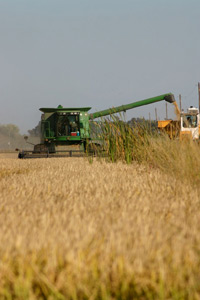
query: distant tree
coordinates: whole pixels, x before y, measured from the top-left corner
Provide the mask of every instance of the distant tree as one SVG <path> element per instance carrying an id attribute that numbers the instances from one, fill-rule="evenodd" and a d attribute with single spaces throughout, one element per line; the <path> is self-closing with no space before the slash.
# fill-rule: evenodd
<path id="1" fill-rule="evenodd" d="M 39 137 L 40 136 L 41 128 L 40 130 L 41 126 L 41 121 L 39 121 L 38 125 L 33 128 L 34 129 L 28 130 L 29 135 L 32 137 Z"/>
<path id="2" fill-rule="evenodd" d="M 157 122 L 155 120 L 151 120 L 151 121 L 144 118 L 133 118 L 127 122 L 131 127 L 134 127 L 141 126 L 151 131 L 151 132 L 155 132 L 157 129 Z"/>
<path id="3" fill-rule="evenodd" d="M 13 124 L 7 124 L 5 125 L 0 125 L 0 134 L 4 136 L 8 136 L 13 138 L 19 136 L 20 134 L 18 126 L 17 126 Z"/>

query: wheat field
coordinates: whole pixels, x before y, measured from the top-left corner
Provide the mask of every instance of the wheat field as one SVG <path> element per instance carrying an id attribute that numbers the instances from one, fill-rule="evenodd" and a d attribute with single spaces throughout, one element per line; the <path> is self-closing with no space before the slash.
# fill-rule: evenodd
<path id="1" fill-rule="evenodd" d="M 111 163 L 98 159 L 91 161 L 86 158 L 60 158 L 25 160 L 18 160 L 15 155 L 0 154 L 0 161 L 0 299 L 148 299 L 200 299 L 200 209 L 199 186 L 187 180 L 146 164 L 133 163 L 129 165 L 122 162 Z"/>

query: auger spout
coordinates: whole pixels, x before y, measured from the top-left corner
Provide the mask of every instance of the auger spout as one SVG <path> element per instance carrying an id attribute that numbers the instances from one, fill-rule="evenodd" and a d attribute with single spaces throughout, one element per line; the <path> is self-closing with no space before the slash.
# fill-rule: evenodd
<path id="1" fill-rule="evenodd" d="M 167 93 L 169 94 L 165 94 L 158 96 L 142 100 L 125 105 L 123 105 L 116 107 L 111 108 L 97 112 L 90 114 L 89 115 L 89 119 L 94 119 L 96 118 L 105 116 L 124 111 L 138 107 L 154 103 L 165 100 L 166 101 L 170 103 L 176 102 L 173 94 L 171 93 Z"/>

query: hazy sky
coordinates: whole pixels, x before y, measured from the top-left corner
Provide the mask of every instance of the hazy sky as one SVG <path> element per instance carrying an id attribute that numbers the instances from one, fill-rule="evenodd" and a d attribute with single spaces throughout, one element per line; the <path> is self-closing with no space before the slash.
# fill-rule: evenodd
<path id="1" fill-rule="evenodd" d="M 19 126 L 22 133 L 36 126 L 40 118 L 39 107 L 56 107 L 60 104 L 66 107 L 83 106 L 92 106 L 93 111 L 136 101 L 165 93 L 172 92 L 178 101 L 178 95 L 181 94 L 184 108 L 198 104 L 197 84 L 200 79 L 200 0 L 32 0 L 0 0 L 0 124 L 14 123 Z M 127 119 L 134 117 L 148 117 L 150 112 L 152 118 L 155 118 L 155 106 L 161 119 L 165 116 L 165 102 L 135 109 L 127 111 Z M 173 117 L 172 108 L 169 107 L 170 116 Z"/>

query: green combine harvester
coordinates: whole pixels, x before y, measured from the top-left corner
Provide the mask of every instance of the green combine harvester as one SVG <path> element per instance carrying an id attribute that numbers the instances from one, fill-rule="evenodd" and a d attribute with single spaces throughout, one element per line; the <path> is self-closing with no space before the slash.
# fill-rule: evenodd
<path id="1" fill-rule="evenodd" d="M 32 158 L 55 157 L 78 156 L 82 156 L 86 151 L 88 145 L 96 144 L 100 143 L 91 137 L 90 121 L 99 118 L 131 109 L 153 103 L 159 102 L 164 100 L 172 104 L 175 100 L 173 94 L 169 93 L 139 101 L 133 103 L 112 108 L 93 113 L 87 113 L 92 107 L 72 108 L 65 108 L 60 105 L 56 108 L 40 108 L 40 111 L 43 113 L 41 117 L 41 143 L 34 146 L 34 149 L 30 151 L 26 150 L 20 151 L 18 157 L 21 158 Z"/>

